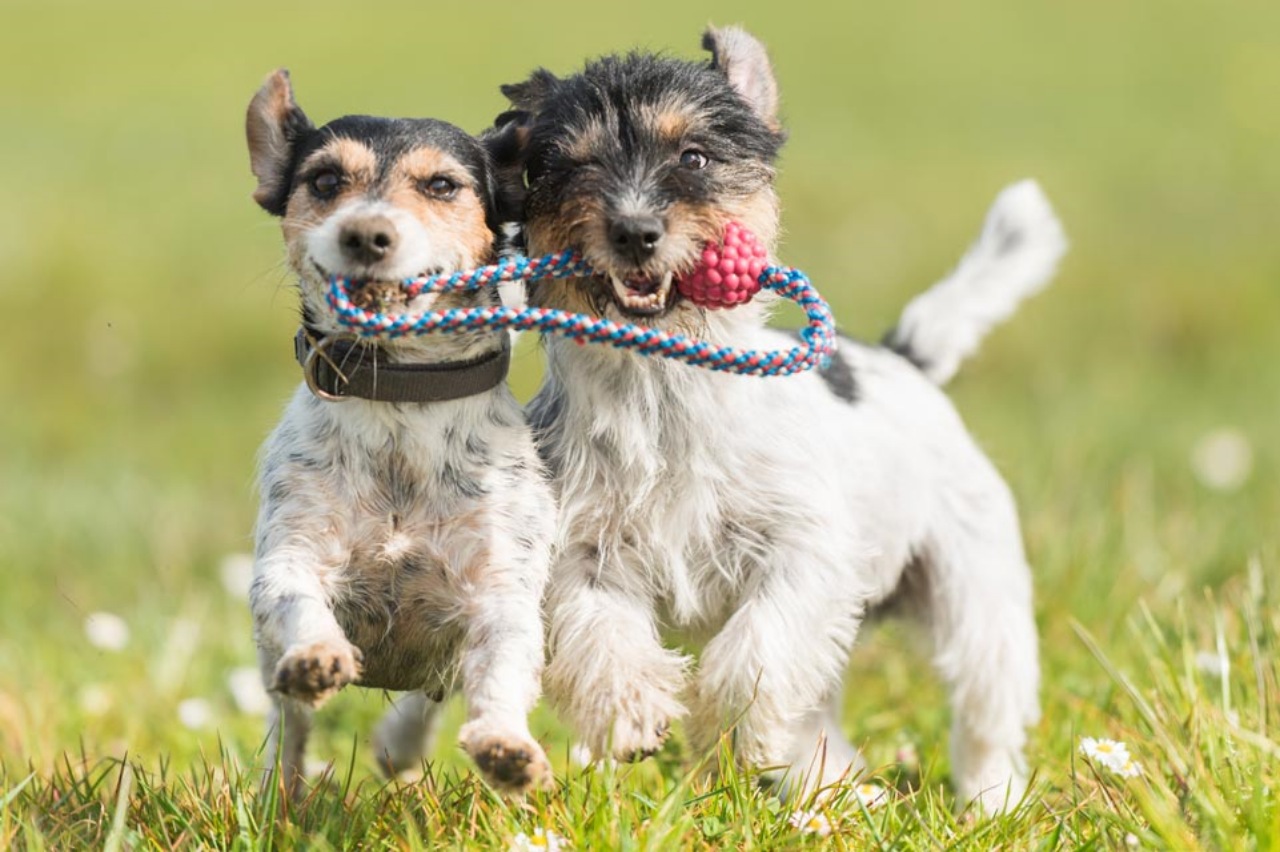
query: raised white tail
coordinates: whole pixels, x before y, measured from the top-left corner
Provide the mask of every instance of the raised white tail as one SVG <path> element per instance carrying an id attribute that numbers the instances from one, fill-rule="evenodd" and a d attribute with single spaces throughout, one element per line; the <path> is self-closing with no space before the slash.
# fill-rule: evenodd
<path id="1" fill-rule="evenodd" d="M 987 216 L 981 234 L 951 274 L 908 303 L 897 326 L 887 334 L 883 344 L 912 361 L 936 384 L 944 385 L 953 377 L 964 359 L 975 352 L 990 329 L 1010 316 L 1021 301 L 1039 291 L 1050 281 L 1067 246 L 1066 236 L 1046 196 L 1034 180 L 1025 180 L 1009 186 L 998 195 Z"/>

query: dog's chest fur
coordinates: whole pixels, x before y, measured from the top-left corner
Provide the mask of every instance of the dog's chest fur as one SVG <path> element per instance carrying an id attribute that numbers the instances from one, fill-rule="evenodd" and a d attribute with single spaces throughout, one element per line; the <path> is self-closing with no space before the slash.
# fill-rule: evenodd
<path id="1" fill-rule="evenodd" d="M 538 554 L 544 554 L 550 538 L 551 499 L 527 430 L 507 389 L 502 388 L 474 398 L 424 406 L 401 406 L 353 401 L 335 405 L 322 403 L 300 390 L 266 447 L 263 460 L 263 502 L 258 526 L 259 550 L 282 535 L 307 536 L 334 541 L 315 567 L 346 637 L 364 653 L 362 685 L 393 689 L 450 689 L 467 621 L 479 583 L 492 584 L 493 565 L 510 568 L 513 582 L 540 583 Z"/>
<path id="2" fill-rule="evenodd" d="M 815 506 L 837 511 L 848 499 L 835 470 L 848 470 L 843 462 L 815 472 L 811 461 L 821 425 L 805 424 L 799 397 L 830 396 L 801 379 L 758 380 L 714 375 L 669 362 L 573 349 L 557 353 L 553 346 L 551 379 L 532 405 L 531 414 L 542 450 L 560 485 L 562 541 L 558 545 L 581 564 L 591 563 L 599 582 L 621 585 L 663 601 L 675 624 L 713 629 L 780 551 L 800 537 L 817 535 Z M 851 528 L 848 537 L 828 545 L 850 549 L 858 546 Z"/>

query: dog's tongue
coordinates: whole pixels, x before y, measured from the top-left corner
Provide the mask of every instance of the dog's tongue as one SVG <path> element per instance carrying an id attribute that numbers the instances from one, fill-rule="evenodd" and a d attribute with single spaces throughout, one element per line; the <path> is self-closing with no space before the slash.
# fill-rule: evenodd
<path id="1" fill-rule="evenodd" d="M 735 221 L 726 225 L 723 241 L 720 245 L 708 244 L 704 250 L 699 264 L 693 272 L 678 281 L 678 290 L 683 297 L 698 306 L 710 309 L 729 308 L 749 301 L 761 288 L 759 279 L 767 264 L 767 251 L 754 234 Z"/>

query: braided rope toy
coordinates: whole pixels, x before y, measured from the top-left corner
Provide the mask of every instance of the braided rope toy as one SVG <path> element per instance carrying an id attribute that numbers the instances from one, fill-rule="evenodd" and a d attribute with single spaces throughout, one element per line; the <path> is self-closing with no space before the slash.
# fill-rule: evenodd
<path id="1" fill-rule="evenodd" d="M 504 305 L 391 314 L 362 309 L 351 301 L 351 279 L 332 276 L 326 298 L 340 324 L 363 338 L 392 338 L 433 333 L 513 329 L 557 334 L 582 343 L 597 343 L 679 361 L 715 371 L 763 377 L 789 375 L 825 365 L 837 346 L 832 311 L 802 271 L 789 267 L 764 265 L 763 260 L 744 258 L 735 265 L 727 246 L 736 242 L 736 235 L 745 234 L 748 245 L 755 239 L 738 226 L 732 226 L 725 245 L 710 248 L 702 265 L 689 278 L 696 281 L 732 275 L 745 282 L 747 270 L 757 275 L 748 297 L 758 289 L 771 290 L 802 307 L 809 321 L 799 332 L 803 345 L 785 350 L 753 350 L 717 345 L 686 335 L 554 309 L 530 307 L 518 310 Z M 472 291 L 505 282 L 586 277 L 595 273 L 578 252 L 567 250 L 534 258 L 515 256 L 474 270 L 404 280 L 403 292 L 410 301 L 421 294 Z M 706 308 L 729 307 L 732 303 L 706 301 Z M 719 268 L 708 269 L 706 263 L 714 259 Z"/>

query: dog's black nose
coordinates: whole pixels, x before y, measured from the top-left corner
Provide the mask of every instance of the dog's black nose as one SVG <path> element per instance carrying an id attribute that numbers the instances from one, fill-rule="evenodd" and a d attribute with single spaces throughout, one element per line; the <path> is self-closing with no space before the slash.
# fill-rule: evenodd
<path id="1" fill-rule="evenodd" d="M 649 259 L 656 251 L 665 231 L 664 221 L 655 216 L 625 216 L 613 220 L 609 226 L 608 237 L 615 251 L 639 265 Z"/>
<path id="2" fill-rule="evenodd" d="M 363 264 L 370 264 L 378 262 L 393 252 L 399 239 L 394 225 L 390 219 L 384 216 L 368 216 L 349 221 L 341 227 L 338 238 L 343 254 L 351 261 Z"/>

